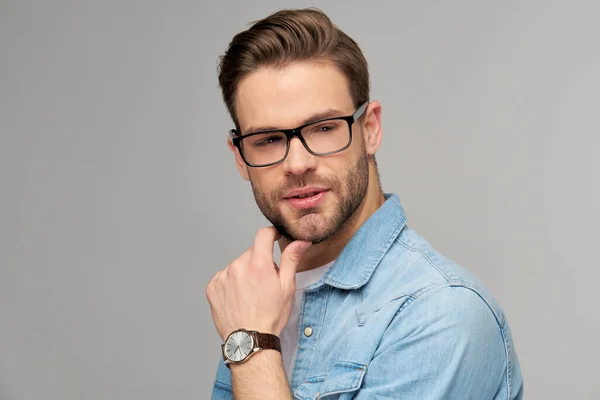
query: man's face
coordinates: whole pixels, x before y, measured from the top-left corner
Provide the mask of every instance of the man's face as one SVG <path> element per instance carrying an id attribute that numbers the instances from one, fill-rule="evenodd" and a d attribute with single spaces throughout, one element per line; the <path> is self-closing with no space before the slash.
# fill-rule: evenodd
<path id="1" fill-rule="evenodd" d="M 283 162 L 269 167 L 246 167 L 235 149 L 239 171 L 243 177 L 250 180 L 257 205 L 268 220 L 289 240 L 306 240 L 317 244 L 336 234 L 361 203 L 366 193 L 369 175 L 368 158 L 364 147 L 361 124 L 358 120 L 352 125 L 353 141 L 349 148 L 339 153 L 325 156 L 316 156 L 309 153 L 297 137 L 291 140 L 288 156 Z M 281 69 L 262 68 L 244 78 L 238 86 L 236 106 L 241 132 L 245 134 L 256 130 L 293 128 L 326 117 L 353 115 L 355 110 L 345 76 L 336 68 L 329 63 L 293 63 Z M 304 198 L 294 196 L 298 190 L 318 193 Z"/>

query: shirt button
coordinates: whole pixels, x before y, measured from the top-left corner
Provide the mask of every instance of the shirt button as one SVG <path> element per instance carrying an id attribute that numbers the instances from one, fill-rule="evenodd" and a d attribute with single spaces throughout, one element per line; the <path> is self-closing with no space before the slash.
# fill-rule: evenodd
<path id="1" fill-rule="evenodd" d="M 310 327 L 306 327 L 304 330 L 304 334 L 306 337 L 310 337 L 312 335 L 313 331 L 314 330 Z"/>

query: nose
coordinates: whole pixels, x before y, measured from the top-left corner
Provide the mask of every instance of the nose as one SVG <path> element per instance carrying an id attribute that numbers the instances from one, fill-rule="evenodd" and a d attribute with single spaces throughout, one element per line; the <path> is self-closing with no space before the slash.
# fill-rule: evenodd
<path id="1" fill-rule="evenodd" d="M 290 140 L 288 154 L 286 158 L 283 162 L 283 169 L 286 174 L 302 175 L 304 173 L 308 171 L 313 171 L 316 167 L 316 156 L 309 153 L 302 143 L 299 138 L 295 137 Z"/>

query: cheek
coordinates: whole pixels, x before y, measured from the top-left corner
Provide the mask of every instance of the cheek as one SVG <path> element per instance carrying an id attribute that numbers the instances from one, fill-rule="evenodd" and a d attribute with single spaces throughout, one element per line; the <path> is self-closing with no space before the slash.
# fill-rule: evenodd
<path id="1" fill-rule="evenodd" d="M 349 148 L 335 157 L 330 159 L 326 166 L 325 164 L 322 169 L 323 175 L 339 179 L 343 179 L 352 172 L 352 169 L 364 154 L 364 149 L 358 145 L 354 148 L 354 144 Z"/>
<path id="2" fill-rule="evenodd" d="M 281 178 L 278 174 L 271 171 L 265 170 L 258 171 L 250 169 L 249 174 L 250 180 L 255 191 L 258 191 L 265 194 L 268 194 L 278 187 L 278 183 Z"/>

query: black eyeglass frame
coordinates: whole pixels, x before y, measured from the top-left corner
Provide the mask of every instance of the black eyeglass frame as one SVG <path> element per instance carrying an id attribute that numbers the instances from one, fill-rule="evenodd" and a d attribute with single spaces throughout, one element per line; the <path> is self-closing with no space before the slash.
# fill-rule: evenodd
<path id="1" fill-rule="evenodd" d="M 244 162 L 251 167 L 266 167 L 275 165 L 282 162 L 287 158 L 289 151 L 291 138 L 298 137 L 306 150 L 312 155 L 321 156 L 336 154 L 345 150 L 352 144 L 352 126 L 365 112 L 369 102 L 366 102 L 355 111 L 353 115 L 347 116 L 326 118 L 308 123 L 292 129 L 276 129 L 257 132 L 245 135 L 242 135 L 240 131 L 232 128 L 229 132 L 232 142 L 239 152 Z M 312 151 L 308 146 L 301 132 L 306 127 L 315 124 L 333 120 L 343 120 L 347 122 L 349 130 L 349 143 L 340 149 L 334 151 L 322 153 Z M 278 132 L 284 133 L 287 139 L 286 146 L 286 151 L 283 157 L 279 160 L 275 162 L 267 164 L 253 164 L 248 162 L 241 147 L 241 141 L 246 138 L 261 134 L 271 133 Z"/>

